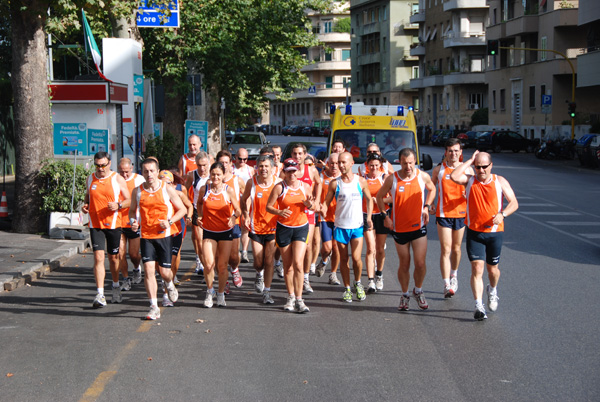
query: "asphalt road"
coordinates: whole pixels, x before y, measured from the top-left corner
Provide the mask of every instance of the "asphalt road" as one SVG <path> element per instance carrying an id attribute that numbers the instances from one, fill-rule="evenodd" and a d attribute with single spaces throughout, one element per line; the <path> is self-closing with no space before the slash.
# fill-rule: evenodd
<path id="1" fill-rule="evenodd" d="M 457 296 L 445 301 L 438 267 L 439 247 L 434 224 L 429 225 L 428 273 L 424 287 L 431 308 L 419 312 L 412 300 L 410 312 L 398 313 L 399 287 L 396 276 L 397 259 L 392 238 L 388 238 L 384 292 L 368 296 L 364 302 L 342 303 L 342 288 L 328 285 L 325 277 L 312 279 L 315 293 L 305 298 L 311 312 L 302 316 L 282 311 L 286 288 L 277 277 L 273 286 L 276 305 L 264 306 L 253 292 L 253 274 L 250 263 L 242 266 L 244 285 L 227 297 L 227 308 L 201 308 L 205 287 L 193 273 L 190 239 L 184 243 L 182 273 L 187 273 L 180 288 L 180 300 L 174 308 L 162 309 L 162 317 L 154 323 L 141 320 L 148 308 L 142 284 L 125 294 L 124 303 L 93 311 L 90 305 L 94 296 L 91 253 L 74 257 L 62 268 L 34 284 L 0 296 L 0 334 L 4 346 L 0 359 L 0 401 L 83 400 L 261 400 L 265 401 L 324 400 L 497 400 L 516 401 L 547 400 L 600 400 L 599 306 L 600 213 L 597 209 L 600 186 L 599 172 L 576 169 L 564 163 L 536 160 L 531 154 L 494 153 L 494 172 L 507 177 L 520 201 L 520 209 L 507 219 L 504 248 L 502 252 L 498 310 L 482 323 L 472 320 L 474 306 L 469 284 L 469 267 L 464 250 Z M 424 147 L 437 163 L 441 157 L 441 148 Z"/>

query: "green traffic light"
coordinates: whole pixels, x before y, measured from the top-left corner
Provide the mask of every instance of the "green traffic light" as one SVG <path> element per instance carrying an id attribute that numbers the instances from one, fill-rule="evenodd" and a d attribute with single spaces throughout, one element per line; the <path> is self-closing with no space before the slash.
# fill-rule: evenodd
<path id="1" fill-rule="evenodd" d="M 493 50 L 489 53 L 491 53 L 491 55 L 495 55 L 497 53 Z"/>

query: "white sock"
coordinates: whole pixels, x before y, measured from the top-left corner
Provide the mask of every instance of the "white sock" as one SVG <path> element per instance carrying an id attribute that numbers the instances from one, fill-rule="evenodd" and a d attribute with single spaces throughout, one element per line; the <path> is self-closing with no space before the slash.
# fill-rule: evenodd
<path id="1" fill-rule="evenodd" d="M 150 302 L 151 307 L 157 307 L 158 304 L 157 299 L 158 298 L 152 298 L 151 297 Z"/>
<path id="2" fill-rule="evenodd" d="M 264 270 L 262 270 L 258 272 L 259 276 L 259 277 L 263 278 L 264 276 Z"/>
<path id="3" fill-rule="evenodd" d="M 113 280 L 112 285 L 113 288 L 118 288 L 120 286 L 120 282 L 119 281 L 115 282 Z"/>
<path id="4" fill-rule="evenodd" d="M 309 274 L 307 273 L 304 274 L 304 279 L 307 280 L 309 279 Z"/>
<path id="5" fill-rule="evenodd" d="M 444 278 L 443 280 L 445 285 L 448 286 L 450 286 L 450 279 L 448 278 Z"/>
<path id="6" fill-rule="evenodd" d="M 423 293 L 422 288 L 415 287 L 414 290 L 415 293 L 418 294 L 422 293 L 422 291 Z"/>
<path id="7" fill-rule="evenodd" d="M 451 277 L 457 277 L 457 274 L 458 270 L 451 270 Z"/>
<path id="8" fill-rule="evenodd" d="M 354 283 L 355 287 L 358 283 L 359 284 L 362 282 L 360 280 L 356 281 L 355 279 Z"/>
<path id="9" fill-rule="evenodd" d="M 265 287 L 263 291 L 266 292 L 270 292 L 271 288 L 269 287 Z"/>
<path id="10" fill-rule="evenodd" d="M 97 288 L 97 293 L 101 295 L 104 295 L 104 288 Z"/>
<path id="11" fill-rule="evenodd" d="M 409 297 L 409 292 L 406 292 L 402 294 L 404 295 L 402 296 Z"/>
<path id="12" fill-rule="evenodd" d="M 312 263 L 311 262 L 310 269 L 311 270 L 315 270 L 316 266 L 316 264 Z"/>
<path id="13" fill-rule="evenodd" d="M 224 292 L 220 293 L 222 292 L 218 292 L 218 296 L 223 297 L 224 297 L 225 293 Z"/>
<path id="14" fill-rule="evenodd" d="M 490 284 L 489 290 L 489 294 L 493 295 L 497 294 L 497 288 L 495 287 L 491 287 L 491 286 Z"/>
<path id="15" fill-rule="evenodd" d="M 173 281 L 169 281 L 171 282 L 166 283 L 166 289 L 169 289 L 173 287 L 174 286 Z"/>

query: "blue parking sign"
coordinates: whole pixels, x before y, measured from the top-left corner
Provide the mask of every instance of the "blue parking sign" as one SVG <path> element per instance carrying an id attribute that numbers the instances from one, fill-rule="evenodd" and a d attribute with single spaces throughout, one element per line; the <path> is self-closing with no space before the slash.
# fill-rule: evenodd
<path id="1" fill-rule="evenodd" d="M 542 105 L 551 105 L 552 103 L 552 96 L 550 95 L 543 95 L 542 98 Z"/>

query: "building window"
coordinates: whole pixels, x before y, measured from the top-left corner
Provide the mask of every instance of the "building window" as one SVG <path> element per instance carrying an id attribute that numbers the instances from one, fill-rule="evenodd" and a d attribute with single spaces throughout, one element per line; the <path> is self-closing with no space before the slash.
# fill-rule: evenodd
<path id="1" fill-rule="evenodd" d="M 540 105 L 542 101 L 543 100 L 543 96 L 546 95 L 546 85 L 544 84 L 543 83 L 540 87 L 540 92 L 541 98 Z"/>
<path id="2" fill-rule="evenodd" d="M 356 54 L 357 56 L 360 55 L 360 45 L 358 42 L 356 45 Z"/>
<path id="3" fill-rule="evenodd" d="M 387 7 L 385 4 L 382 8 L 383 12 L 383 21 L 386 21 L 387 19 Z"/>
<path id="4" fill-rule="evenodd" d="M 325 61 L 332 61 L 333 57 L 333 52 L 327 51 L 326 51 L 324 56 Z"/>
<path id="5" fill-rule="evenodd" d="M 450 94 L 448 93 L 446 93 L 446 110 L 450 110 Z"/>
<path id="6" fill-rule="evenodd" d="M 416 111 L 420 110 L 419 99 L 419 97 L 417 96 L 413 96 L 412 99 L 413 107 Z"/>
<path id="7" fill-rule="evenodd" d="M 540 57 L 541 61 L 545 61 L 547 58 L 547 52 L 545 51 L 547 48 L 547 38 L 548 37 L 544 36 L 542 37 L 541 38 L 540 49 L 542 49 L 542 51 L 540 53 Z"/>
<path id="8" fill-rule="evenodd" d="M 483 101 L 482 103 L 483 98 L 483 94 L 481 93 L 473 93 L 469 95 L 469 109 L 481 109 L 483 106 Z"/>
<path id="9" fill-rule="evenodd" d="M 326 77 L 325 78 L 325 88 L 332 88 L 333 86 L 333 78 L 332 76 L 328 76 Z"/>
<path id="10" fill-rule="evenodd" d="M 529 89 L 529 108 L 531 109 L 535 109 L 536 105 L 535 100 L 536 93 L 536 89 L 535 86 L 530 86 Z"/>
<path id="11" fill-rule="evenodd" d="M 419 66 L 412 66 L 412 78 L 415 79 L 419 78 Z"/>
<path id="12" fill-rule="evenodd" d="M 504 111 L 505 109 L 505 89 L 501 89 L 500 92 L 500 110 Z"/>
<path id="13" fill-rule="evenodd" d="M 346 60 L 350 59 L 351 55 L 351 50 L 349 49 L 342 49 L 341 52 L 341 59 L 342 61 L 346 61 Z"/>
<path id="14" fill-rule="evenodd" d="M 301 103 L 301 115 L 305 115 L 305 103 Z"/>
<path id="15" fill-rule="evenodd" d="M 332 21 L 330 20 L 326 20 L 324 21 L 323 22 L 323 33 L 331 33 L 332 31 Z"/>
<path id="16" fill-rule="evenodd" d="M 330 107 L 335 103 L 327 101 L 325 103 L 324 101 L 325 110 L 324 108 L 324 113 L 328 115 L 330 112 Z"/>
<path id="17" fill-rule="evenodd" d="M 431 106 L 431 95 L 428 94 L 427 97 L 427 105 L 428 111 L 430 110 Z"/>
<path id="18" fill-rule="evenodd" d="M 383 97 L 383 105 L 387 105 L 388 104 L 387 101 L 387 97 Z"/>
<path id="19" fill-rule="evenodd" d="M 493 90 L 492 93 L 492 110 L 495 111 L 496 111 L 496 90 Z"/>

